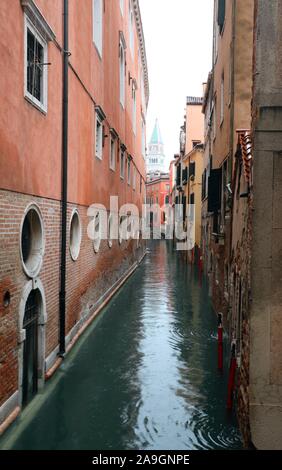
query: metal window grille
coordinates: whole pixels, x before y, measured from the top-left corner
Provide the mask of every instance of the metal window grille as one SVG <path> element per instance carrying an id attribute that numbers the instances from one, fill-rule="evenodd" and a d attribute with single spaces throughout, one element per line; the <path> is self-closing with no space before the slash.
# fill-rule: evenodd
<path id="1" fill-rule="evenodd" d="M 25 310 L 23 325 L 23 328 L 25 328 L 32 323 L 36 321 L 37 323 L 38 313 L 39 315 L 38 309 L 37 294 L 35 290 L 32 290 L 28 298 L 26 303 Z"/>
<path id="2" fill-rule="evenodd" d="M 44 55 L 44 50 L 42 46 L 35 37 L 29 29 L 27 32 L 27 88 L 28 92 L 38 100 L 42 102 L 43 90 L 43 77 Z"/>

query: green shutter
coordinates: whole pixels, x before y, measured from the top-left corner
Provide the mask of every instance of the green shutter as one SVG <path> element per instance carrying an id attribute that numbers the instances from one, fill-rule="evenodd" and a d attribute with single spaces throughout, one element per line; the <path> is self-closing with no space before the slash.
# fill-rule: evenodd
<path id="1" fill-rule="evenodd" d="M 222 177 L 222 170 L 221 168 L 219 169 L 211 170 L 209 179 L 208 184 L 208 212 L 216 212 L 220 210 L 221 208 L 221 189 L 222 183 L 221 185 Z"/>
<path id="2" fill-rule="evenodd" d="M 220 31 L 221 34 L 224 25 L 225 17 L 226 4 L 226 0 L 218 0 L 218 23 Z"/>

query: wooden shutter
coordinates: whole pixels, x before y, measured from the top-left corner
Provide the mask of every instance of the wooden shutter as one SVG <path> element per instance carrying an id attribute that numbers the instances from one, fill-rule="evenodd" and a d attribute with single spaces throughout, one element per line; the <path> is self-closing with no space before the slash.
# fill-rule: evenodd
<path id="1" fill-rule="evenodd" d="M 186 219 L 186 212 L 187 200 L 186 196 L 183 196 L 183 221 L 187 220 Z"/>
<path id="2" fill-rule="evenodd" d="M 178 188 L 181 184 L 181 166 L 179 165 L 178 164 L 177 169 L 176 185 Z"/>
<path id="3" fill-rule="evenodd" d="M 191 162 L 189 165 L 189 179 L 192 175 L 192 177 L 195 176 L 195 162 Z"/>
<path id="4" fill-rule="evenodd" d="M 221 188 L 222 174 L 222 170 L 221 168 L 219 169 L 211 170 L 210 175 L 208 182 L 208 212 L 216 212 L 220 210 L 221 208 Z"/>
<path id="5" fill-rule="evenodd" d="M 226 0 L 218 0 L 218 23 L 220 31 L 221 34 L 224 25 L 225 17 L 226 4 Z"/>
<path id="6" fill-rule="evenodd" d="M 182 170 L 182 183 L 185 184 L 187 183 L 188 175 L 188 167 L 184 167 L 186 168 Z"/>

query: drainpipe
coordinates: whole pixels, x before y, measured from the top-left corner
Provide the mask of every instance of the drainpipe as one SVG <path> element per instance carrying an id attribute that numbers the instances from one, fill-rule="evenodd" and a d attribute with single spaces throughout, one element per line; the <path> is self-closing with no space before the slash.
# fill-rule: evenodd
<path id="1" fill-rule="evenodd" d="M 68 40 L 68 0 L 63 0 L 63 92 L 62 115 L 62 182 L 61 227 L 61 254 L 60 277 L 60 293 L 59 332 L 59 356 L 63 357 L 65 353 L 65 322 L 66 300 L 66 250 L 67 206 L 67 186 L 68 164 L 68 69 L 69 63 Z"/>

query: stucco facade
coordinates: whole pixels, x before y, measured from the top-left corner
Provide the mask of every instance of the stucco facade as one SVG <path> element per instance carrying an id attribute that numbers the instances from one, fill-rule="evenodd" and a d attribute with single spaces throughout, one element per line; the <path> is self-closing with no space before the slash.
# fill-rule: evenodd
<path id="1" fill-rule="evenodd" d="M 175 155 L 175 162 L 171 164 L 171 175 L 174 179 L 172 187 L 173 188 L 173 203 L 183 207 L 183 228 L 185 233 L 193 217 L 195 226 L 195 233 L 191 236 L 194 240 L 194 247 L 188 250 L 190 253 L 185 252 L 185 256 L 189 262 L 197 259 L 194 257 L 195 247 L 198 254 L 201 242 L 201 206 L 202 184 L 203 162 L 204 118 L 202 114 L 203 97 L 188 96 L 186 99 L 186 110 L 184 123 L 180 130 L 180 151 L 179 155 Z M 172 173 L 172 164 L 175 170 Z"/>
<path id="2" fill-rule="evenodd" d="M 0 41 L 3 70 L 0 79 L 0 291 L 1 298 L 0 311 L 0 431 L 2 432 L 17 414 L 23 403 L 23 358 L 26 335 L 25 324 L 18 319 L 25 317 L 26 292 L 36 291 L 41 296 L 37 308 L 40 312 L 36 326 L 39 340 L 37 378 L 36 390 L 52 374 L 61 359 L 58 359 L 61 252 L 62 177 L 63 41 L 63 1 L 26 0 L 14 1 L 1 4 L 0 19 L 3 28 Z M 89 206 L 95 203 L 103 204 L 107 215 L 118 216 L 117 212 L 124 203 L 135 203 L 140 210 L 145 200 L 146 173 L 145 168 L 144 136 L 149 92 L 145 46 L 138 1 L 125 2 L 122 10 L 119 2 L 86 1 L 68 0 L 69 45 L 68 74 L 68 146 L 66 245 L 66 312 L 65 325 L 67 352 L 86 326 L 144 255 L 145 245 L 137 240 L 100 240 L 97 247 L 89 237 L 87 229 L 91 219 L 87 212 Z M 29 258 L 23 234 L 27 237 L 35 234 L 34 263 L 39 256 L 41 260 L 37 270 L 27 269 Z M 118 206 L 114 208 L 110 206 L 110 195 L 119 197 Z M 25 222 L 30 209 L 31 230 L 29 234 Z M 126 54 L 126 60 L 121 67 L 121 53 Z M 72 225 L 73 216 L 76 224 Z"/>
<path id="3" fill-rule="evenodd" d="M 147 211 L 151 211 L 150 220 L 152 226 L 161 224 L 162 233 L 165 234 L 165 225 L 167 221 L 166 217 L 165 206 L 169 205 L 170 195 L 170 179 L 168 174 L 161 174 L 160 176 L 147 181 L 146 185 L 146 189 Z M 160 213 L 158 216 L 157 207 L 158 205 L 160 209 Z"/>

